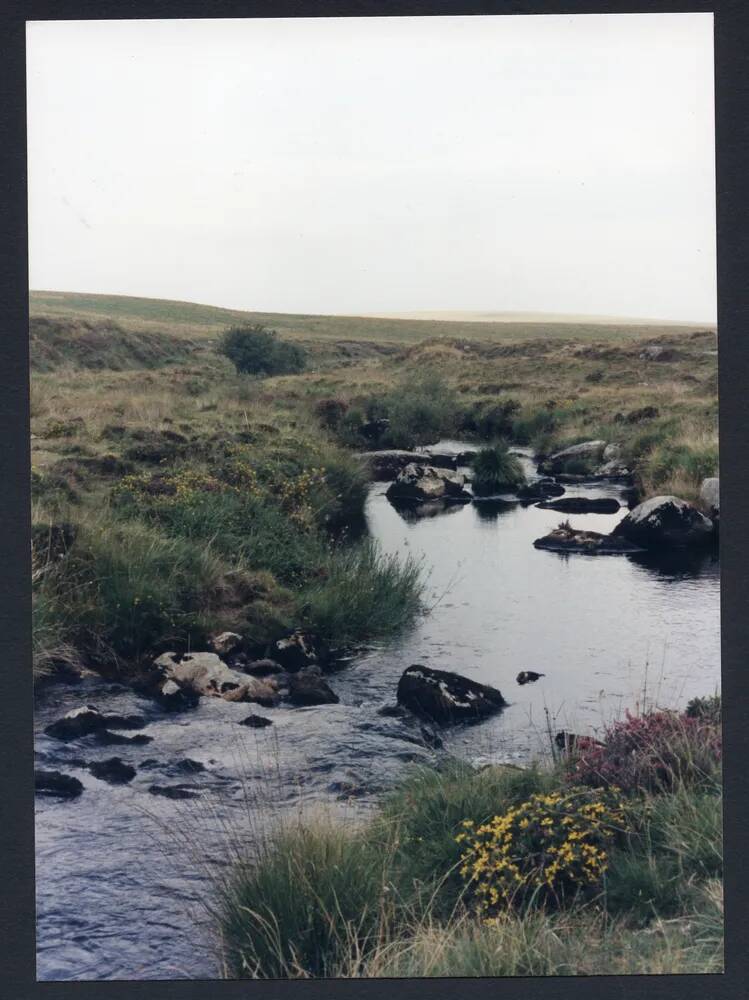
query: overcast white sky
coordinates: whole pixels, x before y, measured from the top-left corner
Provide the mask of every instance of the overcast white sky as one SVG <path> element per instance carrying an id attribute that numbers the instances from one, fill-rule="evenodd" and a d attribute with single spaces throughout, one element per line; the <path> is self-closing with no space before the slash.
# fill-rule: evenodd
<path id="1" fill-rule="evenodd" d="M 575 16 L 48 22 L 28 25 L 30 287 L 183 299 L 239 308 L 286 312 L 349 313 L 425 310 L 546 311 L 711 321 L 716 315 L 712 18 L 708 14 Z"/>

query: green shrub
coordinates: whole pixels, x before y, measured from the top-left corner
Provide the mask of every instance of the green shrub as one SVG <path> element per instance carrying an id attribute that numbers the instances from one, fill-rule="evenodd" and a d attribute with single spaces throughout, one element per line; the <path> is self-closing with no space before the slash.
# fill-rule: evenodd
<path id="1" fill-rule="evenodd" d="M 621 800 L 613 791 L 575 788 L 543 795 L 535 795 L 523 803 L 494 816 L 482 825 L 466 818 L 456 840 L 463 845 L 461 874 L 481 916 L 490 919 L 510 907 L 524 909 L 530 905 L 540 908 L 550 904 L 557 907 L 598 886 L 608 866 L 611 841 L 622 832 L 624 817 Z"/>
<path id="2" fill-rule="evenodd" d="M 519 459 L 508 451 L 502 444 L 487 448 L 483 448 L 472 458 L 473 475 L 472 484 L 473 492 L 479 496 L 485 496 L 511 490 L 515 490 L 525 482 L 525 476 Z"/>
<path id="3" fill-rule="evenodd" d="M 611 854 L 603 901 L 609 913 L 627 913 L 632 921 L 645 925 L 656 917 L 671 917 L 692 907 L 701 885 L 712 879 L 722 878 L 722 802 L 719 794 L 681 788 L 671 794 L 654 797 L 645 795 L 633 800 L 627 810 L 629 832 L 624 844 Z"/>
<path id="4" fill-rule="evenodd" d="M 317 579 L 304 590 L 300 599 L 304 617 L 308 624 L 330 641 L 342 644 L 385 637 L 396 633 L 412 622 L 422 608 L 421 601 L 423 586 L 419 564 L 410 557 L 404 560 L 394 555 L 384 555 L 375 542 L 368 540 L 360 544 L 333 547 L 323 565 Z"/>
<path id="5" fill-rule="evenodd" d="M 456 393 L 441 376 L 428 373 L 408 377 L 388 393 L 371 398 L 348 410 L 342 422 L 341 435 L 345 442 L 355 447 L 372 446 L 372 440 L 361 434 L 362 425 L 370 421 L 384 420 L 388 421 L 376 443 L 380 447 L 411 449 L 420 444 L 432 443 L 456 431 L 459 409 Z"/>
<path id="6" fill-rule="evenodd" d="M 238 372 L 243 374 L 270 375 L 293 373 L 304 370 L 306 362 L 305 352 L 299 345 L 280 340 L 277 333 L 258 325 L 232 327 L 222 335 L 217 351 L 231 361 Z"/>
<path id="7" fill-rule="evenodd" d="M 558 425 L 558 420 L 554 411 L 544 408 L 537 409 L 524 409 L 512 422 L 512 438 L 517 444 L 531 447 L 537 452 L 545 452 Z"/>
<path id="8" fill-rule="evenodd" d="M 517 401 L 510 399 L 499 401 L 495 399 L 476 400 L 463 413 L 460 418 L 459 430 L 486 440 L 493 440 L 499 438 L 509 438 L 513 435 L 514 421 L 515 414 L 519 411 L 520 405 Z"/>
<path id="9" fill-rule="evenodd" d="M 655 448 L 647 462 L 646 474 L 656 488 L 672 479 L 683 477 L 697 489 L 704 478 L 714 476 L 718 468 L 718 444 L 710 444 L 701 445 L 680 445 L 662 444 Z"/>

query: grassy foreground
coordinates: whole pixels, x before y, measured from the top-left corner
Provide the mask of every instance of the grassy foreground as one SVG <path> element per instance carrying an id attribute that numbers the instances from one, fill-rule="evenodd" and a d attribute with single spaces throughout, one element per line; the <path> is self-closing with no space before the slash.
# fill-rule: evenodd
<path id="1" fill-rule="evenodd" d="M 495 446 L 524 445 L 542 454 L 593 436 L 620 444 L 623 461 L 636 471 L 643 495 L 666 492 L 695 500 L 702 478 L 717 471 L 717 365 L 715 331 L 697 328 L 528 323 L 460 323 L 417 320 L 266 316 L 158 300 L 39 292 L 31 295 L 31 398 L 35 660 L 38 673 L 76 662 L 120 667 L 167 648 L 197 648 L 210 632 L 229 628 L 250 636 L 259 646 L 298 624 L 313 628 L 336 643 L 378 638 L 401 627 L 418 611 L 420 584 L 416 566 L 384 559 L 372 546 L 350 541 L 362 516 L 367 484 L 353 452 L 374 447 L 410 447 L 454 435 Z M 216 348 L 227 325 L 249 319 L 270 324 L 306 351 L 306 369 L 298 374 L 261 378 L 239 375 Z M 487 469 L 487 489 L 508 469 Z M 375 439 L 363 430 L 377 421 L 383 429 Z"/>
<path id="2" fill-rule="evenodd" d="M 256 857 L 238 859 L 231 877 L 221 883 L 221 929 L 228 976 L 236 978 L 399 976 L 495 976 L 690 973 L 723 971 L 723 944 L 720 737 L 715 698 L 692 704 L 687 715 L 655 712 L 611 726 L 602 746 L 590 744 L 551 766 L 523 769 L 490 765 L 480 770 L 451 760 L 440 769 L 418 769 L 384 800 L 374 819 L 356 826 L 324 817 L 302 819 L 287 825 L 260 846 Z"/>

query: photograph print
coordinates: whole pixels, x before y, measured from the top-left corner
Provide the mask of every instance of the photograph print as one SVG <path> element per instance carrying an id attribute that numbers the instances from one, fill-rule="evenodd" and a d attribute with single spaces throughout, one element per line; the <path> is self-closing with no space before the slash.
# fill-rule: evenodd
<path id="1" fill-rule="evenodd" d="M 723 896 L 715 163 L 712 14 L 650 14 L 28 21 L 27 73 L 37 980 L 42 981 L 673 975 L 723 972 Z"/>

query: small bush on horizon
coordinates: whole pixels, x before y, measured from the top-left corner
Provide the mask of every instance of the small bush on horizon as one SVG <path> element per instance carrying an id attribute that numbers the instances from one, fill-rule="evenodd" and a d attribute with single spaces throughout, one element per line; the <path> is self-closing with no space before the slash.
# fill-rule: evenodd
<path id="1" fill-rule="evenodd" d="M 280 339 L 276 331 L 269 330 L 259 324 L 249 326 L 236 326 L 229 329 L 221 337 L 217 351 L 229 359 L 234 365 L 238 373 L 264 376 L 302 372 L 306 364 L 306 352 L 298 345 Z"/>

